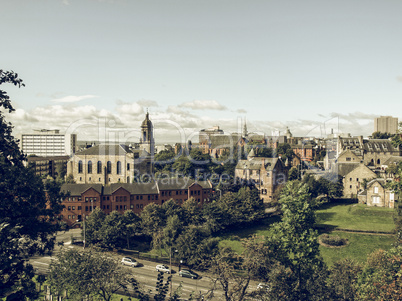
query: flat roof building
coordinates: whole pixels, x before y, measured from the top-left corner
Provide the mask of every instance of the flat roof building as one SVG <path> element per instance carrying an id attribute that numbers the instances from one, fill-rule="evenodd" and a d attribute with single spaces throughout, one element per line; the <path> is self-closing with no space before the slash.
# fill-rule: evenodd
<path id="1" fill-rule="evenodd" d="M 42 129 L 30 134 L 22 134 L 18 136 L 20 149 L 25 155 L 29 155 L 44 156 L 44 157 L 51 156 L 58 156 L 71 155 L 75 152 L 77 143 L 77 134 L 60 134 L 60 130 L 50 130 Z"/>

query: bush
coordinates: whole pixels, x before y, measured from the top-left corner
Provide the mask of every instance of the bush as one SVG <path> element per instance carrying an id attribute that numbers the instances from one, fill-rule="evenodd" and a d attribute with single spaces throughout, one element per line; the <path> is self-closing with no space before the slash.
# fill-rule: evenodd
<path id="1" fill-rule="evenodd" d="M 342 238 L 337 235 L 334 235 L 322 234 L 320 238 L 321 238 L 321 242 L 327 245 L 334 246 L 342 246 L 346 244 L 347 242 L 347 240 Z"/>

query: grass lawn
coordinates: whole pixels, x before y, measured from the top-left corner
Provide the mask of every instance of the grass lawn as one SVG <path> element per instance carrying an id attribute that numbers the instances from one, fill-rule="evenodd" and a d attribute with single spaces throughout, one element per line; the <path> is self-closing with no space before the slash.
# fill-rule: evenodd
<path id="1" fill-rule="evenodd" d="M 320 252 L 325 261 L 328 266 L 330 266 L 335 262 L 341 259 L 346 258 L 351 258 L 357 261 L 362 263 L 366 261 L 367 255 L 378 249 L 388 250 L 395 241 L 395 237 L 392 235 L 375 235 L 356 233 L 345 232 L 337 231 L 333 231 L 332 234 L 338 235 L 342 238 L 346 238 L 348 241 L 348 245 L 340 248 L 331 248 L 325 247 L 320 245 Z"/>
<path id="2" fill-rule="evenodd" d="M 348 203 L 331 204 L 324 204 L 317 212 L 317 224 L 320 225 L 332 226 L 335 228 L 355 230 L 359 231 L 387 232 L 392 233 L 395 227 L 393 218 L 394 210 L 389 208 L 368 207 L 365 205 Z"/>

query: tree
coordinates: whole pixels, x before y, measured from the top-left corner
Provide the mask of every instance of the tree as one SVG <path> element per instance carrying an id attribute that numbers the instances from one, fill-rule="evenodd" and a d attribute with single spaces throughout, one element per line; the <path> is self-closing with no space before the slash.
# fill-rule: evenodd
<path id="1" fill-rule="evenodd" d="M 212 283 L 212 287 L 209 296 L 213 298 L 213 293 L 219 285 L 224 293 L 224 297 L 226 301 L 240 301 L 245 300 L 246 294 L 251 278 L 250 270 L 245 266 L 243 258 L 228 248 L 221 248 L 218 254 L 211 259 L 210 267 L 210 271 L 213 275 L 211 279 Z M 240 274 L 241 271 L 245 271 L 245 274 Z"/>
<path id="2" fill-rule="evenodd" d="M 111 300 L 113 294 L 120 289 L 127 290 L 127 285 L 129 284 L 132 277 L 128 270 L 121 266 L 116 260 L 101 253 L 97 253 L 91 250 L 62 249 L 56 256 L 57 259 L 52 261 L 49 268 L 48 280 L 52 288 L 61 295 L 66 291 L 70 298 L 81 300 L 86 297 L 96 297 L 106 301 Z"/>
<path id="3" fill-rule="evenodd" d="M 101 232 L 102 225 L 106 217 L 106 215 L 103 210 L 99 208 L 95 208 L 92 212 L 87 218 L 84 216 L 85 229 L 83 226 L 82 234 L 87 244 L 96 244 L 102 241 Z"/>
<path id="4" fill-rule="evenodd" d="M 372 138 L 375 139 L 387 139 L 392 137 L 393 135 L 389 133 L 384 133 L 377 131 L 378 132 L 373 132 L 372 134 Z"/>
<path id="5" fill-rule="evenodd" d="M 366 263 L 361 274 L 359 275 L 357 291 L 358 300 L 402 300 L 402 247 L 393 248 L 388 251 L 378 250 L 369 255 Z"/>
<path id="6" fill-rule="evenodd" d="M 386 184 L 388 189 L 389 189 L 395 192 L 398 196 L 399 201 L 395 203 L 396 208 L 394 216 L 394 219 L 396 231 L 396 244 L 402 246 L 402 163 L 399 163 L 396 167 L 394 171 L 394 181 L 389 182 Z"/>
<path id="7" fill-rule="evenodd" d="M 357 294 L 356 287 L 359 275 L 362 269 L 360 265 L 353 260 L 348 258 L 345 258 L 334 263 L 330 270 L 328 281 L 328 286 L 333 288 L 335 295 L 341 300 L 348 300 L 350 301 L 357 300 Z"/>
<path id="8" fill-rule="evenodd" d="M 16 111 L 11 104 L 10 98 L 5 91 L 0 90 L 0 224 L 2 228 L 0 232 L 0 240 L 2 244 L 0 260 L 0 298 L 16 294 L 21 301 L 27 297 L 32 297 L 32 266 L 27 263 L 28 257 L 36 253 L 50 252 L 54 246 L 55 238 L 54 234 L 59 228 L 57 216 L 61 208 L 60 203 L 61 195 L 53 183 L 48 184 L 51 191 L 47 194 L 43 181 L 29 169 L 24 167 L 23 162 L 26 158 L 20 151 L 16 140 L 12 134 L 12 125 L 5 120 L 4 110 L 10 112 Z M 14 71 L 6 71 L 0 70 L 0 84 L 9 83 L 19 87 L 24 86 L 22 81 Z M 11 262 L 3 254 L 13 254 Z"/>
<path id="9" fill-rule="evenodd" d="M 326 272 L 326 268 L 319 254 L 318 235 L 317 231 L 313 229 L 315 221 L 314 203 L 309 192 L 308 186 L 298 181 L 291 181 L 286 184 L 283 190 L 279 201 L 283 214 L 281 222 L 274 224 L 272 231 L 272 235 L 266 238 L 266 245 L 271 249 L 271 253 L 278 262 L 279 272 L 280 277 L 270 275 L 273 288 L 282 286 L 274 283 L 279 279 L 286 280 L 288 286 L 290 280 L 294 282 L 291 286 L 295 289 L 293 291 L 295 300 L 322 300 L 326 291 L 325 286 Z M 283 275 L 287 275 L 284 279 Z"/>

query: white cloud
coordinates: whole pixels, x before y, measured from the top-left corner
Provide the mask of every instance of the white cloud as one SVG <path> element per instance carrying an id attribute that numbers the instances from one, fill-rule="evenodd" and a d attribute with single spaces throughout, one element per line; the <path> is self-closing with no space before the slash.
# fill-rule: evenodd
<path id="1" fill-rule="evenodd" d="M 99 96 L 93 95 L 87 95 L 77 96 L 69 95 L 71 96 L 67 96 L 60 98 L 55 99 L 51 100 L 54 102 L 63 103 L 67 103 L 78 102 L 87 99 L 95 98 Z"/>
<path id="2" fill-rule="evenodd" d="M 138 103 L 138 104 L 144 107 L 157 107 L 159 106 L 157 102 L 153 100 L 141 100 L 136 102 Z"/>
<path id="3" fill-rule="evenodd" d="M 181 105 L 181 106 L 195 110 L 226 110 L 228 109 L 215 100 L 195 100 L 191 102 L 186 102 L 182 104 Z"/>
<path id="4" fill-rule="evenodd" d="M 240 109 L 236 110 L 237 113 L 244 114 L 248 112 L 244 109 Z"/>

